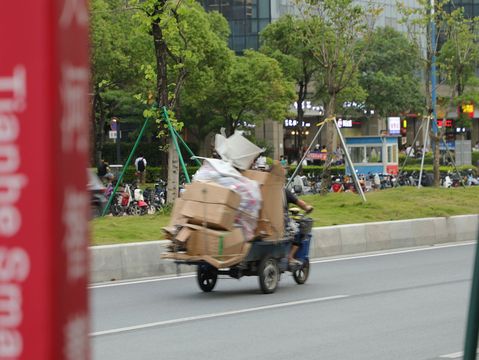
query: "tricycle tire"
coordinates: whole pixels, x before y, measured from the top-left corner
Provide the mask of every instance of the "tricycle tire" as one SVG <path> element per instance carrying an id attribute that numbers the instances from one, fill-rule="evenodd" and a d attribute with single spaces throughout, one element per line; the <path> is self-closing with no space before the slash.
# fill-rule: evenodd
<path id="1" fill-rule="evenodd" d="M 304 284 L 307 280 L 309 275 L 310 265 L 309 260 L 305 259 L 302 264 L 301 267 L 294 271 L 293 272 L 293 277 L 297 284 Z"/>
<path id="2" fill-rule="evenodd" d="M 212 266 L 203 264 L 197 266 L 197 278 L 198 284 L 202 291 L 207 292 L 211 292 L 215 286 L 217 281 L 218 275 L 217 269 Z"/>
<path id="3" fill-rule="evenodd" d="M 272 293 L 276 290 L 279 280 L 279 274 L 280 276 L 279 268 L 277 262 L 274 258 L 269 257 L 265 257 L 261 262 L 258 269 L 259 281 L 260 287 L 263 293 L 268 294 Z"/>

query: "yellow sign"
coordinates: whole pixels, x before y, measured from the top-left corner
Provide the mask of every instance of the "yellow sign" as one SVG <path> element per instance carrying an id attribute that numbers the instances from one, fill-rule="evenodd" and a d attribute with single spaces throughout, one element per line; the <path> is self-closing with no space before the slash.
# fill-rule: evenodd
<path id="1" fill-rule="evenodd" d="M 463 113 L 473 113 L 474 111 L 474 105 L 472 104 L 462 104 L 462 109 Z"/>

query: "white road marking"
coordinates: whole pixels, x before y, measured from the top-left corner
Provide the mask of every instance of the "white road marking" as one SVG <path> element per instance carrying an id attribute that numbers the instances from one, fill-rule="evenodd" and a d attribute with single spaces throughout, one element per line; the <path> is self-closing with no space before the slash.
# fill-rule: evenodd
<path id="1" fill-rule="evenodd" d="M 444 358 L 453 359 L 461 358 L 463 356 L 463 352 L 461 351 L 462 352 L 458 352 L 444 355 L 440 356 L 440 358 Z"/>
<path id="2" fill-rule="evenodd" d="M 146 283 L 152 282 L 165 281 L 187 278 L 195 277 L 197 275 L 195 274 L 193 275 L 189 274 L 188 275 L 170 276 L 172 275 L 162 277 L 145 279 L 139 280 L 129 280 L 107 283 L 102 283 L 94 285 L 90 285 L 88 288 L 90 289 L 103 288 L 119 286 L 126 285 Z"/>
<path id="3" fill-rule="evenodd" d="M 321 259 L 310 261 L 310 263 L 323 263 L 341 261 L 356 259 L 375 257 L 407 253 L 434 250 L 455 247 L 467 246 L 476 244 L 476 241 L 468 241 L 470 242 L 465 242 L 449 244 L 436 245 L 432 246 L 428 246 L 416 248 L 412 248 L 401 250 L 395 250 L 376 253 L 349 256 L 347 255 L 340 257 L 336 257 L 328 259 Z"/>
<path id="4" fill-rule="evenodd" d="M 156 322 L 108 330 L 95 332 L 90 334 L 91 337 L 114 334 L 132 331 L 167 325 L 189 322 L 208 319 L 254 312 L 271 309 L 294 306 L 297 305 L 313 303 L 338 299 L 350 297 L 348 295 L 338 295 L 326 297 L 308 299 L 283 303 L 262 306 L 243 309 L 207 314 L 175 319 Z"/>
<path id="5" fill-rule="evenodd" d="M 453 247 L 467 246 L 475 244 L 477 241 L 468 241 L 470 242 L 465 242 L 431 246 L 400 250 L 386 251 L 378 253 L 359 255 L 344 256 L 325 259 L 312 260 L 310 263 L 323 263 L 341 261 L 373 257 L 392 255 L 413 252 L 432 250 Z M 186 274 L 188 275 L 170 276 L 136 280 L 128 280 L 116 282 L 95 284 L 89 286 L 89 289 L 93 289 L 104 288 L 128 285 L 173 280 L 195 277 L 196 275 Z"/>
<path id="6" fill-rule="evenodd" d="M 454 359 L 458 359 L 463 357 L 464 353 L 462 351 L 458 352 L 444 355 L 441 355 L 440 358 Z M 477 352 L 479 355 L 479 348 Z"/>

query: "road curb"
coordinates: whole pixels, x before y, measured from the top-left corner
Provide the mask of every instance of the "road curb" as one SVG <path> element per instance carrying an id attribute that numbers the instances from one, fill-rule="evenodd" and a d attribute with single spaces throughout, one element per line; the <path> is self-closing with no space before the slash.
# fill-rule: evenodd
<path id="1" fill-rule="evenodd" d="M 320 227 L 313 228 L 313 238 L 310 249 L 310 257 L 315 258 L 353 254 L 367 252 L 455 242 L 469 241 L 477 239 L 479 224 L 479 215 L 462 215 L 458 216 L 435 218 L 426 218 L 406 220 Z M 178 269 L 176 264 L 170 260 L 160 259 L 160 254 L 165 251 L 168 240 L 155 241 L 117 245 L 107 245 L 90 247 L 91 272 L 90 277 L 92 283 L 176 274 L 178 272 L 191 272 L 195 268 L 181 264 Z"/>

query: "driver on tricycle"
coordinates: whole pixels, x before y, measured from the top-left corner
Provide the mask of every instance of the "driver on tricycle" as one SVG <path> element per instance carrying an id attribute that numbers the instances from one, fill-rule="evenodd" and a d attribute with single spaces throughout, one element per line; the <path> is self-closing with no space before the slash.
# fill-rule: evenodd
<path id="1" fill-rule="evenodd" d="M 301 208 L 307 214 L 311 213 L 314 209 L 313 207 L 301 199 L 300 199 L 288 189 L 285 187 L 285 194 L 286 200 L 285 209 L 286 215 L 288 211 L 288 204 L 294 204 Z M 298 249 L 301 244 L 301 238 L 295 235 L 288 257 L 288 262 L 290 266 L 301 265 L 301 262 L 295 259 L 294 257 Z"/>

